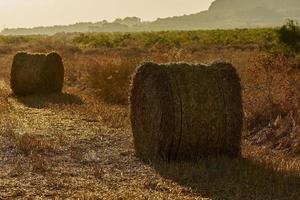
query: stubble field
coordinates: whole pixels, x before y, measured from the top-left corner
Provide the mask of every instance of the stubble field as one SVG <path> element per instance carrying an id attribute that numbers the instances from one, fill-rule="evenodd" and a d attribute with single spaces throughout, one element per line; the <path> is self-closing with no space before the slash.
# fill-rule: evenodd
<path id="1" fill-rule="evenodd" d="M 228 32 L 226 38 L 204 40 L 206 33 L 181 33 L 178 41 L 188 41 L 182 43 L 170 42 L 175 33 L 161 33 L 156 36 L 160 39 L 141 44 L 140 40 L 130 39 L 133 37 L 140 38 L 140 35 L 127 36 L 101 36 L 99 41 L 94 41 L 94 35 L 65 35 L 30 37 L 0 37 L 0 178 L 0 199 L 178 199 L 300 199 L 300 117 L 299 113 L 300 81 L 299 60 L 269 53 L 264 50 L 264 46 L 277 46 L 267 41 L 274 35 L 271 30 L 260 31 L 255 37 L 252 32 Z M 241 78 L 245 119 L 243 134 L 242 159 L 219 158 L 204 158 L 195 163 L 142 163 L 135 155 L 129 117 L 128 97 L 131 76 L 138 65 L 146 61 L 153 61 L 161 63 L 171 62 L 208 63 L 215 61 L 225 61 L 233 63 Z M 15 52 L 19 51 L 40 52 L 57 51 L 63 58 L 65 66 L 65 78 L 64 93 L 60 95 L 34 96 L 18 98 L 12 95 L 9 84 L 11 63 Z M 117 43 L 116 37 L 127 37 L 125 44 Z M 250 40 L 239 43 L 234 34 Z M 207 32 L 215 38 L 218 32 Z M 191 38 L 197 42 L 191 47 Z M 191 37 L 200 34 L 199 39 Z"/>

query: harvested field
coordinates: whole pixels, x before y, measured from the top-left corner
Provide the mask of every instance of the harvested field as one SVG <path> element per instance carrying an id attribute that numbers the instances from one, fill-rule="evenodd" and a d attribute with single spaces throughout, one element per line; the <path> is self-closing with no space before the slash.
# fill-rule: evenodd
<path id="1" fill-rule="evenodd" d="M 82 49 L 41 39 L 30 43 L 23 43 L 4 47 L 0 54 L 0 172 L 0 199 L 34 199 L 38 198 L 49 199 L 59 198 L 82 199 L 234 199 L 258 200 L 273 199 L 298 199 L 300 195 L 300 158 L 297 150 L 299 127 L 298 106 L 300 71 L 291 64 L 293 60 L 287 62 L 277 58 L 268 74 L 262 62 L 257 62 L 257 58 L 263 54 L 259 49 L 243 47 L 239 48 L 229 47 L 219 48 L 214 46 L 191 50 L 185 49 L 180 51 L 175 49 L 157 51 L 118 49 Z M 213 61 L 231 62 L 236 68 L 241 80 L 242 94 L 245 116 L 241 149 L 241 158 L 211 157 L 205 158 L 193 163 L 187 162 L 177 162 L 154 164 L 143 163 L 136 157 L 129 116 L 129 106 L 123 101 L 128 95 L 130 77 L 139 63 L 150 60 L 157 63 L 177 62 L 209 63 Z M 43 52 L 57 51 L 64 58 L 65 72 L 65 85 L 63 94 L 35 95 L 18 98 L 13 97 L 9 85 L 9 75 L 13 57 L 18 50 L 26 51 Z M 104 93 L 103 88 L 108 89 L 111 82 L 115 83 L 112 93 Z M 119 97 L 121 101 L 112 101 L 102 95 L 115 95 L 114 100 Z M 101 82 L 94 82 L 99 77 L 107 77 Z M 101 72 L 105 66 L 105 73 L 94 73 L 97 69 Z M 272 97 L 273 107 L 268 97 Z M 109 70 L 111 65 L 113 70 Z"/>

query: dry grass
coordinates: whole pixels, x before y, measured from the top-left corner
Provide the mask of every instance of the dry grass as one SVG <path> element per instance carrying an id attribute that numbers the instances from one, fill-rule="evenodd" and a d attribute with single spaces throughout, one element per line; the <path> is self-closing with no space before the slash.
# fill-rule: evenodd
<path id="1" fill-rule="evenodd" d="M 279 59 L 267 66 L 265 62 L 269 60 L 258 49 L 209 47 L 196 49 L 171 50 L 155 52 L 143 50 L 113 49 L 93 49 L 82 51 L 72 47 L 54 43 L 47 40 L 27 44 L 18 44 L 0 51 L 0 99 L 0 178 L 0 197 L 26 199 L 30 198 L 123 199 L 278 199 L 297 199 L 300 195 L 300 165 L 298 149 L 300 141 L 299 136 L 299 69 L 295 68 L 294 61 Z M 141 163 L 134 155 L 131 130 L 128 118 L 129 111 L 125 101 L 129 87 L 130 74 L 138 63 L 145 61 L 164 62 L 176 61 L 197 62 L 211 62 L 216 60 L 231 62 L 236 66 L 242 81 L 244 103 L 246 119 L 242 159 L 214 158 L 203 159 L 194 164 L 190 163 L 154 164 Z M 64 92 L 69 95 L 47 96 L 36 96 L 18 99 L 10 95 L 9 84 L 9 69 L 13 55 L 18 50 L 45 52 L 56 50 L 63 56 L 66 72 Z M 284 146 L 284 139 L 288 140 L 288 145 Z"/>
<path id="2" fill-rule="evenodd" d="M 50 170 L 50 166 L 48 162 L 48 158 L 53 156 L 59 153 L 59 148 L 57 144 L 52 140 L 41 135 L 32 134 L 28 134 L 20 135 L 13 131 L 11 127 L 1 131 L 2 141 L 6 150 L 10 150 L 16 159 L 9 174 L 12 176 L 19 176 L 24 174 L 27 169 L 33 173 L 44 174 Z"/>
<path id="3" fill-rule="evenodd" d="M 299 174 L 299 161 L 287 160 L 279 156 L 273 156 L 267 157 L 264 152 L 253 152 L 251 147 L 244 148 L 243 159 L 238 160 L 228 160 L 228 158 L 210 158 L 199 161 L 197 164 L 183 163 L 176 163 L 169 165 L 163 167 L 159 166 L 158 170 L 164 177 L 169 178 L 181 184 L 192 188 L 194 192 L 207 196 L 213 199 L 297 199 L 299 194 L 298 189 L 300 183 Z"/>
<path id="4" fill-rule="evenodd" d="M 131 77 L 134 70 L 139 63 L 138 59 L 134 58 L 129 58 L 122 57 L 118 58 L 115 58 L 113 63 L 111 60 L 102 61 L 100 64 L 94 57 L 96 64 L 89 70 L 89 74 L 90 84 L 91 88 L 95 89 L 98 96 L 108 103 L 123 104 L 128 104 L 128 100 Z"/>
<path id="5" fill-rule="evenodd" d="M 22 153 L 26 155 L 27 156 L 32 155 L 37 158 L 37 154 L 48 154 L 53 151 L 54 151 L 55 146 L 51 142 L 46 140 L 46 139 L 41 136 L 29 134 L 25 134 L 20 136 L 15 136 L 16 142 L 16 148 Z"/>

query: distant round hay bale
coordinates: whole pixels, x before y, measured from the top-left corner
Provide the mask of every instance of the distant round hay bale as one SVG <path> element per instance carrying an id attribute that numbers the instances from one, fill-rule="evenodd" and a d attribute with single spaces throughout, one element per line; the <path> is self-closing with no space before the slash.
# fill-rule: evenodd
<path id="1" fill-rule="evenodd" d="M 235 69 L 231 64 L 225 63 L 216 63 L 209 66 L 203 65 L 191 65 L 182 63 L 161 65 L 153 63 L 146 63 L 138 68 L 133 80 L 131 91 L 131 121 L 135 147 L 137 155 L 144 160 L 155 160 L 159 159 L 168 160 L 195 160 L 204 156 L 217 155 L 226 155 L 232 157 L 240 156 L 241 136 L 243 113 L 240 80 Z"/>
<path id="2" fill-rule="evenodd" d="M 31 54 L 24 52 L 20 52 L 15 55 L 13 61 L 11 72 L 11 88 L 16 95 L 44 94 L 55 93 L 61 93 L 63 87 L 64 75 L 64 68 L 63 64 L 62 59 L 59 54 L 54 52 L 47 54 Z"/>

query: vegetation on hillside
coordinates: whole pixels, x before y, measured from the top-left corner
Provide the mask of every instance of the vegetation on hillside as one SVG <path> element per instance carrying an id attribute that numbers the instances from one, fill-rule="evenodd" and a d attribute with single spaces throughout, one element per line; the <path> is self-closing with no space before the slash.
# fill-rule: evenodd
<path id="1" fill-rule="evenodd" d="M 102 48 L 133 48 L 145 50 L 194 49 L 214 46 L 222 48 L 227 47 L 232 47 L 241 49 L 250 48 L 259 49 L 274 53 L 297 54 L 299 50 L 300 29 L 296 22 L 289 20 L 285 25 L 280 28 L 244 29 L 220 30 L 177 31 L 150 32 L 134 33 L 62 33 L 51 36 L 38 35 L 32 36 L 0 36 L 0 45 L 5 45 L 9 49 L 18 44 L 23 44 L 23 45 L 47 41 L 49 46 L 57 47 L 58 45 L 81 49 Z"/>
<path id="2" fill-rule="evenodd" d="M 0 36 L 0 45 L 6 45 L 23 44 L 48 40 L 50 44 L 66 44 L 76 46 L 83 49 L 94 48 L 125 48 L 154 49 L 170 49 L 174 48 L 179 49 L 203 47 L 215 45 L 218 46 L 234 46 L 243 48 L 249 46 L 262 48 L 265 46 L 276 46 L 277 36 L 276 29 L 235 29 L 231 30 L 210 30 L 188 31 L 170 31 L 156 32 L 134 33 L 68 33 L 70 34 L 62 33 L 51 36 Z"/>

